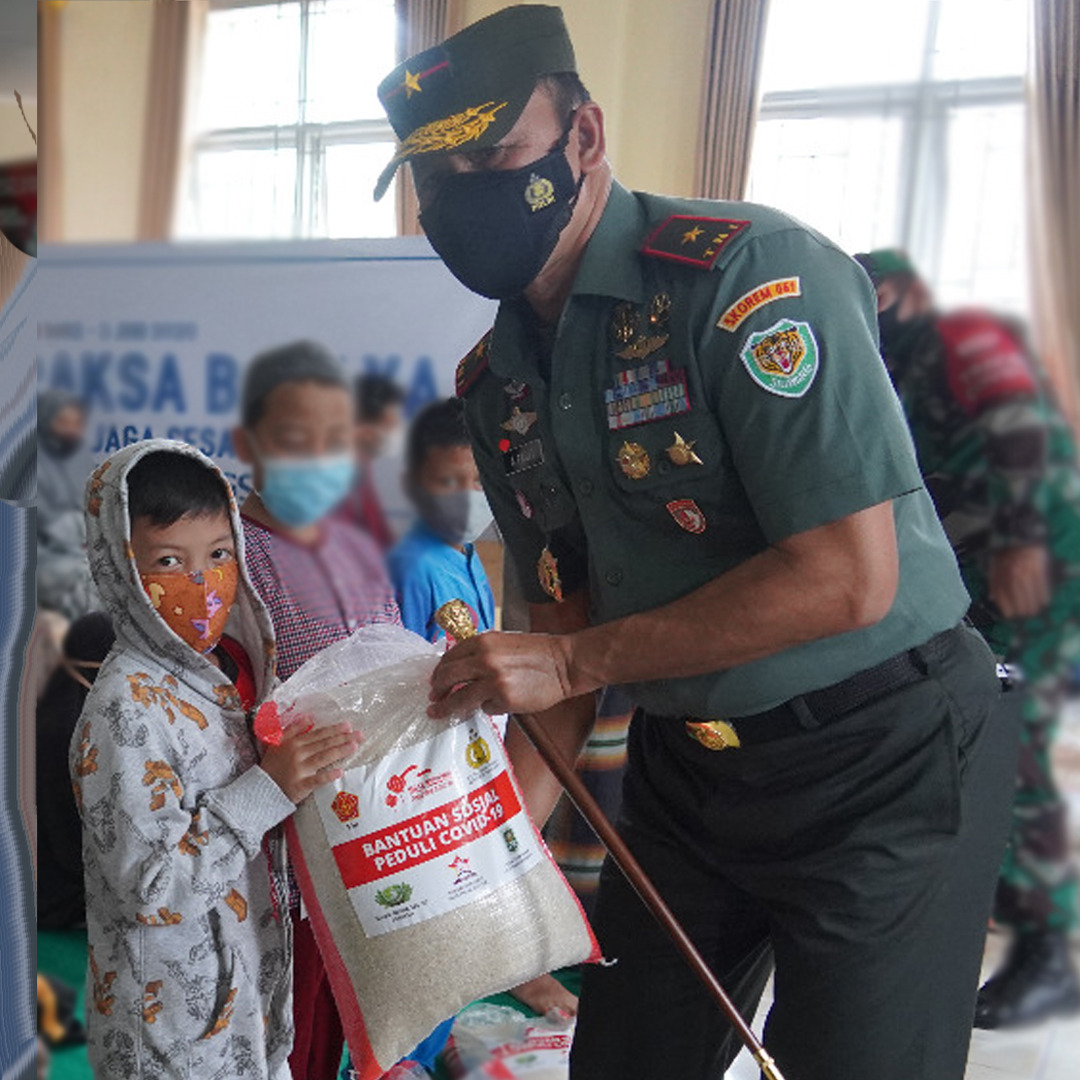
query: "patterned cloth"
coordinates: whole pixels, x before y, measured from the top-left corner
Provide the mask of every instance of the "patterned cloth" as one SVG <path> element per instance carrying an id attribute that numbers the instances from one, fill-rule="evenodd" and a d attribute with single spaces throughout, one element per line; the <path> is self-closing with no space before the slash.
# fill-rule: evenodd
<path id="1" fill-rule="evenodd" d="M 284 851 L 275 828 L 295 806 L 260 767 L 238 690 L 217 666 L 179 639 L 159 617 L 140 582 L 131 547 L 127 502 L 127 474 L 147 452 L 165 450 L 194 457 L 216 472 L 216 466 L 186 444 L 149 439 L 118 451 L 93 473 L 87 487 L 87 529 L 93 578 L 112 619 L 117 639 L 89 693 L 72 740 L 70 770 L 83 823 L 89 962 L 86 997 L 89 1060 L 98 1080 L 193 1080 L 288 1076 L 286 1057 L 292 1041 L 291 939 L 273 884 L 283 871 Z M 273 689 L 274 638 L 269 617 L 244 570 L 239 515 L 232 505 L 232 526 L 240 560 L 237 596 L 225 628 L 252 659 L 259 701 Z"/>
<path id="2" fill-rule="evenodd" d="M 245 515 L 243 519 L 245 553 L 252 582 L 268 608 L 277 637 L 278 648 L 277 675 L 284 681 L 314 654 L 364 625 L 383 622 L 401 623 L 397 603 L 380 553 L 373 541 L 356 527 L 332 518 L 324 520 L 319 543 L 305 547 Z"/>
<path id="3" fill-rule="evenodd" d="M 1066 809 L 1049 765 L 1051 742 L 1073 671 L 1080 660 L 1080 476 L 1073 437 L 1044 374 L 1018 326 L 985 312 L 969 310 L 938 317 L 904 355 L 886 359 L 911 427 L 921 468 L 958 559 L 964 580 L 974 602 L 970 614 L 998 656 L 1021 667 L 1026 678 L 1019 765 L 1010 839 L 997 889 L 995 919 L 1022 931 L 1067 930 L 1077 924 L 1077 874 L 1069 860 Z M 1005 619 L 989 599 L 988 568 L 993 551 L 1025 545 L 1046 545 L 1051 559 L 1051 601 L 1047 610 L 1032 618 Z"/>
<path id="4" fill-rule="evenodd" d="M 576 769 L 587 789 L 610 822 L 617 821 L 622 802 L 622 790 L 627 758 L 627 735 L 634 706 L 620 689 L 609 687 L 599 692 L 596 723 L 577 762 Z M 606 850 L 564 792 L 544 828 L 544 838 L 564 875 L 577 894 L 587 915 L 591 916 Z"/>

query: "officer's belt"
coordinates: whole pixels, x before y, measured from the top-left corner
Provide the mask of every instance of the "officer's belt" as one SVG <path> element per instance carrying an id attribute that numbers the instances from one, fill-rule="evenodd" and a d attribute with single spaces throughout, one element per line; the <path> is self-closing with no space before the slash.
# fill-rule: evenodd
<path id="1" fill-rule="evenodd" d="M 709 749 L 718 750 L 752 746 L 821 728 L 861 708 L 926 678 L 930 665 L 948 652 L 957 636 L 965 632 L 963 624 L 938 634 L 922 645 L 903 651 L 886 660 L 827 687 L 800 695 L 765 711 L 728 720 L 709 720 L 686 718 L 686 733 Z"/>

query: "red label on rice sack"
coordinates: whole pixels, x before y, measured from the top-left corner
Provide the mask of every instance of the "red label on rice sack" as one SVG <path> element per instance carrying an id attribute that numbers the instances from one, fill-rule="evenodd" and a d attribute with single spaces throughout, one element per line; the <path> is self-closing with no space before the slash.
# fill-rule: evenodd
<path id="1" fill-rule="evenodd" d="M 475 791 L 392 826 L 387 827 L 335 847 L 334 854 L 346 889 L 366 885 L 389 875 L 406 871 L 437 857 L 448 854 L 494 831 L 520 812 L 521 808 L 507 772 L 502 772 L 491 781 Z"/>

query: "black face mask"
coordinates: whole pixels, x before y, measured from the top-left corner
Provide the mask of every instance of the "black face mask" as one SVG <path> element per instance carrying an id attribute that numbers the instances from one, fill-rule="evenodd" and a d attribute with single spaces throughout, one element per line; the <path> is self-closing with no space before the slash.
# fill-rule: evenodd
<path id="1" fill-rule="evenodd" d="M 419 218 L 429 241 L 454 276 L 473 292 L 497 300 L 519 295 L 543 268 L 571 216 L 584 175 L 576 183 L 564 152 L 570 132 L 570 124 L 550 153 L 532 163 L 516 170 L 458 173 L 441 178 L 435 199 Z"/>

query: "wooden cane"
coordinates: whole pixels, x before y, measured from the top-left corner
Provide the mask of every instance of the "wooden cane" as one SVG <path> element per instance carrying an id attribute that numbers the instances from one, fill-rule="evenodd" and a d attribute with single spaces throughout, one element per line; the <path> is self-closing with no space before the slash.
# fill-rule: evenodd
<path id="1" fill-rule="evenodd" d="M 784 1080 L 778 1067 L 735 1007 L 720 983 L 658 891 L 606 817 L 573 767 L 568 764 L 544 728 L 534 716 L 514 714 L 513 719 L 521 728 L 611 856 L 613 860 L 650 912 L 670 937 L 687 962 L 734 1027 L 741 1041 L 757 1062 L 766 1080 Z M 460 642 L 477 635 L 469 609 L 463 601 L 455 598 L 437 609 L 435 620 L 448 635 Z"/>

